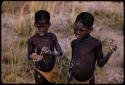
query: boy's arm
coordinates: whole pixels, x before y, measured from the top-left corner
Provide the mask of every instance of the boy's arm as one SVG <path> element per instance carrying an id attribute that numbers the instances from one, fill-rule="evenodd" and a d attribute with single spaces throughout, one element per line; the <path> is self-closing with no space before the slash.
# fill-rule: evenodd
<path id="1" fill-rule="evenodd" d="M 59 44 L 56 36 L 54 38 L 54 45 L 57 52 L 55 55 L 56 56 L 62 56 L 63 53 L 61 48 Z"/>
<path id="2" fill-rule="evenodd" d="M 73 63 L 73 40 L 71 43 L 71 48 L 72 50 L 71 55 L 71 59 L 69 64 L 69 68 L 68 73 L 69 71 L 68 77 L 67 81 L 68 80 L 69 83 L 72 79 L 72 75 L 71 74 Z"/>
<path id="3" fill-rule="evenodd" d="M 36 50 L 31 39 L 29 39 L 28 42 L 28 59 L 30 60 L 34 60 L 32 61 L 36 62 L 43 59 L 43 56 L 37 54 L 36 51 Z"/>
<path id="4" fill-rule="evenodd" d="M 34 48 L 31 40 L 29 38 L 28 43 L 28 59 L 31 60 L 32 58 L 32 56 L 31 56 L 34 50 Z"/>
<path id="5" fill-rule="evenodd" d="M 99 67 L 101 67 L 105 65 L 109 59 L 113 52 L 113 50 L 109 50 L 107 54 L 104 56 L 103 55 L 102 49 L 102 45 L 103 44 L 99 43 L 96 50 L 97 63 Z"/>

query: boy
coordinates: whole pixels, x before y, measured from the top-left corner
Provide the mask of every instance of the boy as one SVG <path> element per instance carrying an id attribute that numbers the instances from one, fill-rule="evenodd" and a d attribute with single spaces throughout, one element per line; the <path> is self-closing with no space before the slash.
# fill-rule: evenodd
<path id="1" fill-rule="evenodd" d="M 72 57 L 70 65 L 70 70 L 69 68 L 70 73 L 69 77 L 69 81 L 71 81 L 71 79 L 75 79 L 81 82 L 87 81 L 89 80 L 90 85 L 91 83 L 94 84 L 95 82 L 95 78 L 94 73 L 96 61 L 97 61 L 98 66 L 100 67 L 104 66 L 109 59 L 112 53 L 116 50 L 116 46 L 114 46 L 111 50 L 111 48 L 109 49 L 107 54 L 105 55 L 107 56 L 103 56 L 102 47 L 102 46 L 101 42 L 97 39 L 96 39 L 90 35 L 90 34 L 93 29 L 94 17 L 90 13 L 86 12 L 81 12 L 77 17 L 75 21 L 74 28 L 74 33 L 77 39 L 76 39 L 71 42 L 72 53 Z"/>
<path id="2" fill-rule="evenodd" d="M 39 10 L 39 11 L 35 13 L 35 22 L 34 24 L 36 28 L 36 33 L 32 37 L 28 39 L 28 59 L 33 60 L 35 64 L 34 76 L 36 84 L 37 83 L 55 83 L 55 81 L 53 81 L 53 77 L 55 77 L 56 73 L 53 72 L 58 72 L 55 70 L 57 70 L 55 66 L 56 56 L 61 56 L 62 54 L 62 50 L 58 42 L 56 35 L 54 33 L 48 32 L 48 29 L 51 24 L 50 23 L 50 15 L 48 11 L 43 10 Z M 54 50 L 58 51 L 55 54 Z"/>

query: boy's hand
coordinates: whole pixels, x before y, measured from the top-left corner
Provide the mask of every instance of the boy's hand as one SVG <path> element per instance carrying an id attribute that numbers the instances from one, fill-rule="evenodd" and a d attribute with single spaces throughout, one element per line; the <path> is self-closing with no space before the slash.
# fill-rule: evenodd
<path id="1" fill-rule="evenodd" d="M 114 53 L 112 52 L 116 51 L 117 47 L 116 43 L 113 41 L 109 43 L 111 44 L 110 45 L 108 51 L 110 53 Z"/>
<path id="2" fill-rule="evenodd" d="M 43 59 L 43 56 L 39 55 L 35 54 L 37 53 L 32 53 L 32 60 L 34 61 L 38 61 Z"/>
<path id="3" fill-rule="evenodd" d="M 48 47 L 43 47 L 42 50 L 43 53 L 48 53 L 50 51 Z"/>

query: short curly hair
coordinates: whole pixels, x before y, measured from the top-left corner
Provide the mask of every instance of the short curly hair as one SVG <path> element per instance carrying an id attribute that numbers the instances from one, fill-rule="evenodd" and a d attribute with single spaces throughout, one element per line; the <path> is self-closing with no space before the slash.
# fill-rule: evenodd
<path id="1" fill-rule="evenodd" d="M 87 28 L 88 29 L 89 29 L 93 26 L 94 20 L 94 18 L 92 14 L 88 12 L 82 12 L 76 17 L 75 24 L 79 23 L 79 22 L 83 24 L 83 26 Z"/>
<path id="2" fill-rule="evenodd" d="M 44 10 L 40 10 L 36 12 L 35 15 L 35 23 L 39 24 L 39 20 L 40 21 L 44 20 L 46 24 L 49 24 L 50 22 L 50 13 L 48 11 Z"/>

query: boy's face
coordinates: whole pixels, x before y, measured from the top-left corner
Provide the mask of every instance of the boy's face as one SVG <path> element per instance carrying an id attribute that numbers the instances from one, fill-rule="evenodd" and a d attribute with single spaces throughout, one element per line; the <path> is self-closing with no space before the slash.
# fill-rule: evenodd
<path id="1" fill-rule="evenodd" d="M 43 36 L 46 32 L 47 33 L 49 26 L 49 24 L 45 23 L 35 23 L 35 27 L 37 28 L 37 33 L 39 34 L 43 34 Z"/>
<path id="2" fill-rule="evenodd" d="M 86 28 L 75 28 L 74 31 L 75 36 L 78 38 L 84 37 L 90 33 L 90 32 L 91 31 Z"/>
<path id="3" fill-rule="evenodd" d="M 78 20 L 80 21 L 76 21 L 74 27 L 74 33 L 77 39 L 78 38 L 83 38 L 87 36 L 91 31 L 91 29 L 87 28 L 86 28 L 82 22 L 83 21 Z"/>

